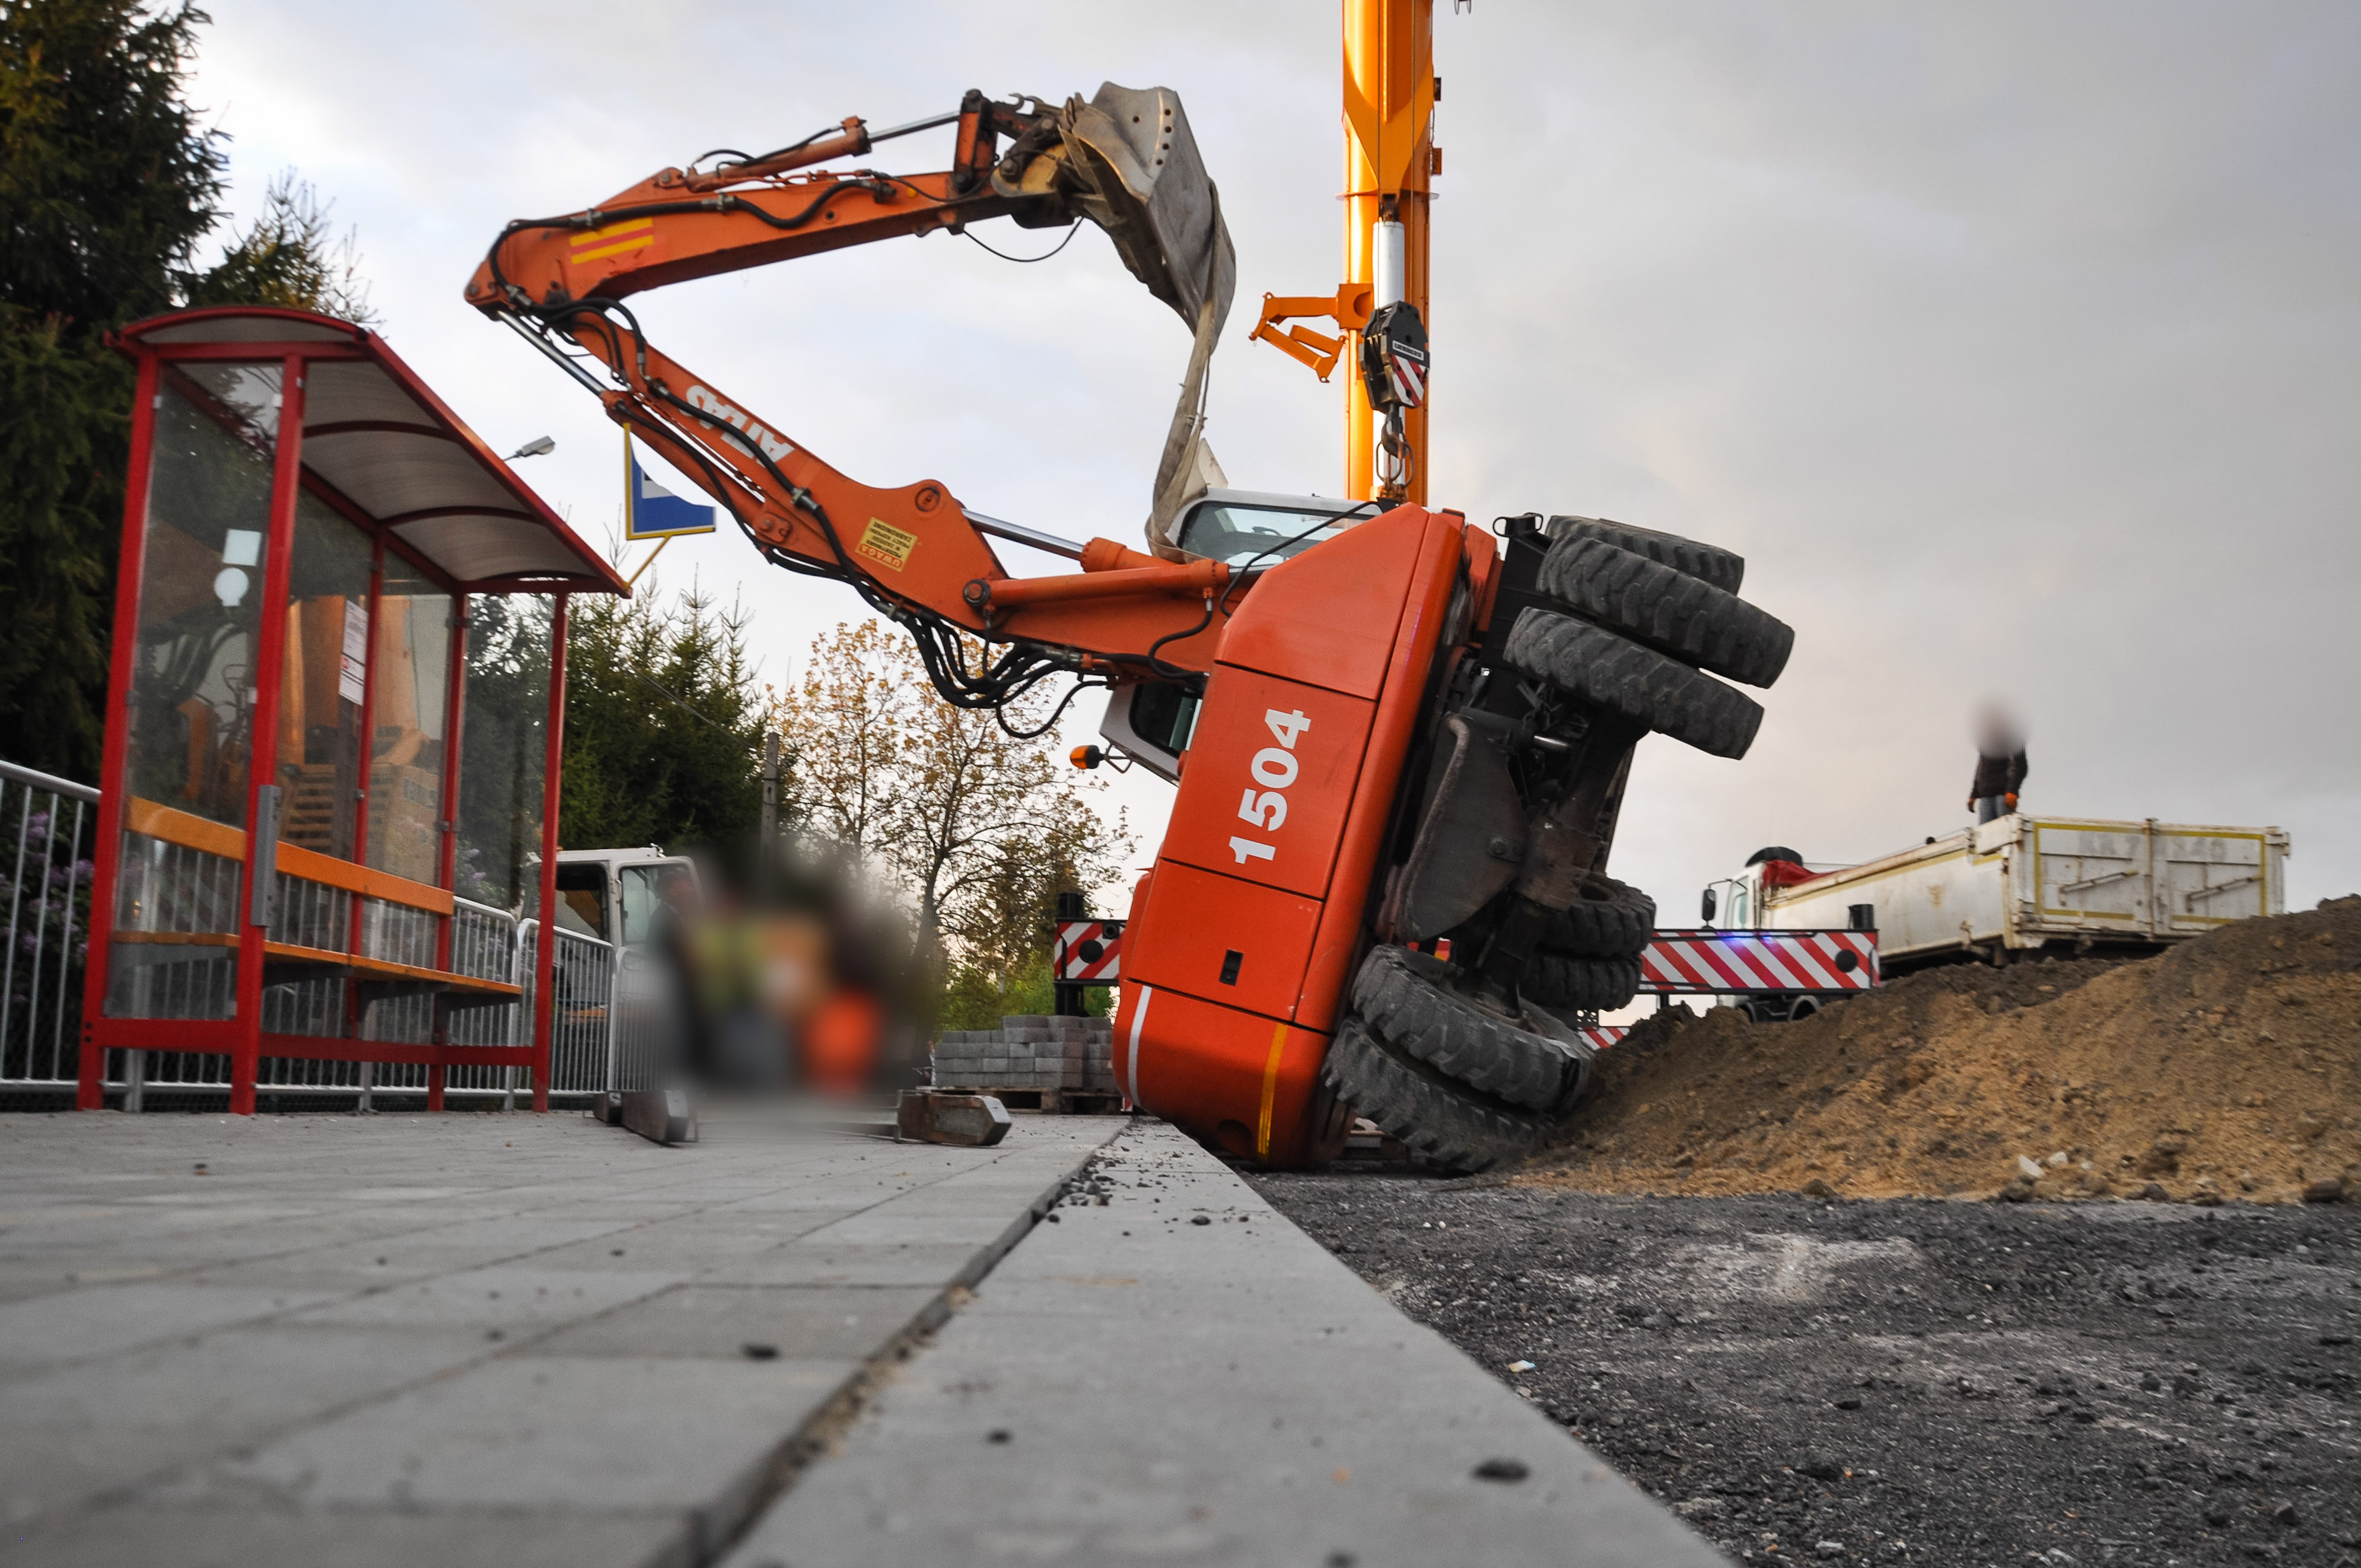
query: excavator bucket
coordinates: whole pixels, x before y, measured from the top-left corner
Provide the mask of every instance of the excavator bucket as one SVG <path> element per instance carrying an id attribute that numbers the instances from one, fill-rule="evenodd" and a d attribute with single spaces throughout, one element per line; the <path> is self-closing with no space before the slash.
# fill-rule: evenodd
<path id="1" fill-rule="evenodd" d="M 1078 177 L 1071 204 L 1107 232 L 1126 266 L 1152 294 L 1173 309 L 1194 333 L 1191 356 L 1157 471 L 1145 532 L 1152 552 L 1170 560 L 1183 558 L 1170 534 L 1180 506 L 1203 487 L 1202 474 L 1218 471 L 1203 444 L 1206 370 L 1235 289 L 1235 260 L 1214 185 L 1206 173 L 1178 94 L 1166 88 L 1128 89 L 1108 82 L 1087 104 L 1077 96 L 1065 105 L 1060 122 L 1067 167 Z"/>
<path id="2" fill-rule="evenodd" d="M 1071 166 L 1089 188 L 1073 198 L 1078 208 L 1108 233 L 1126 265 L 1145 286 L 1195 330 L 1212 302 L 1212 331 L 1219 333 L 1236 285 L 1235 254 L 1222 216 L 1216 187 L 1207 175 L 1179 97 L 1169 88 L 1129 89 L 1108 82 L 1087 104 L 1076 97 L 1066 104 L 1060 122 Z"/>

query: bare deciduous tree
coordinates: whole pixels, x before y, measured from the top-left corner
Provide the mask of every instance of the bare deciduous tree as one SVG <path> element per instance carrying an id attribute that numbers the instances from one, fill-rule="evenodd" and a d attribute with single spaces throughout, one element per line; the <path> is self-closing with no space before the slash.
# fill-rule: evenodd
<path id="1" fill-rule="evenodd" d="M 985 712 L 957 708 L 937 696 L 909 642 L 874 620 L 839 627 L 816 641 L 803 679 L 781 697 L 774 716 L 792 762 L 786 792 L 805 830 L 840 845 L 895 878 L 915 909 L 922 953 L 938 964 L 950 946 L 966 961 L 1005 975 L 1045 949 L 1052 895 L 1062 888 L 1096 889 L 1113 877 L 1133 844 L 1120 814 L 1112 827 L 1094 810 L 1089 796 L 1101 785 L 1076 778 L 1061 765 L 1054 734 L 1018 740 Z M 1005 710 L 1010 728 L 1023 731 L 1043 721 L 1053 698 L 1044 690 Z"/>

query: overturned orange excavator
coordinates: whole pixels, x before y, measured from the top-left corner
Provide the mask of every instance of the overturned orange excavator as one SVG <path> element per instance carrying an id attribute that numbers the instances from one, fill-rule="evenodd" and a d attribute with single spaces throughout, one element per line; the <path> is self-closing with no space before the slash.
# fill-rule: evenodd
<path id="1" fill-rule="evenodd" d="M 1631 999 L 1654 905 L 1604 872 L 1633 745 L 1651 729 L 1733 759 L 1751 744 L 1762 710 L 1708 672 L 1767 686 L 1786 661 L 1789 629 L 1735 596 L 1743 563 L 1723 550 L 1596 519 L 1521 515 L 1487 531 L 1451 510 L 1209 490 L 1201 439 L 1205 365 L 1235 291 L 1235 267 L 1218 202 L 1175 93 L 1106 85 L 1089 100 L 998 102 L 971 91 L 957 112 L 879 132 L 856 120 L 761 156 L 725 150 L 656 174 L 589 210 L 509 225 L 468 284 L 468 302 L 521 334 L 603 400 L 610 415 L 723 505 L 769 561 L 840 581 L 913 635 L 936 688 L 960 707 L 994 709 L 1060 674 L 1111 692 L 1104 730 L 1116 747 L 1178 786 L 1168 834 L 1129 910 L 1114 1069 L 1131 1100 L 1241 1157 L 1292 1167 L 1333 1157 L 1356 1110 L 1442 1164 L 1475 1169 L 1537 1146 L 1582 1093 L 1592 1056 L 1571 1019 Z M 1193 328 L 1195 345 L 1153 490 L 1145 552 L 1101 538 L 1082 545 L 968 510 L 939 479 L 881 489 L 849 478 L 651 345 L 626 299 L 660 285 L 1004 215 L 1034 229 L 1095 222 L 1139 280 Z M 955 126 L 950 169 L 908 176 L 836 165 L 895 137 Z M 1411 319 L 1398 364 L 1366 366 L 1372 405 L 1417 397 L 1423 338 Z M 1027 578 L 1002 567 L 994 538 L 1073 558 L 1080 572 Z"/>

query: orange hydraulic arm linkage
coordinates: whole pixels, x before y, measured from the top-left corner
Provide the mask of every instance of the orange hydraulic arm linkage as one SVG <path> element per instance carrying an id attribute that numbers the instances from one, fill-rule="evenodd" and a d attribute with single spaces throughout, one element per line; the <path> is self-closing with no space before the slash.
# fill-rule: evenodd
<path id="1" fill-rule="evenodd" d="M 1210 309 L 1211 281 L 1173 258 L 1191 245 L 1227 262 L 1228 245 L 1174 94 L 1105 86 L 1091 103 L 994 102 L 971 90 L 957 113 L 873 133 L 858 119 L 759 158 L 726 151 L 654 175 L 584 212 L 509 224 L 467 286 L 467 302 L 517 330 L 601 399 L 609 415 L 719 501 L 774 565 L 844 581 L 914 634 L 937 687 L 961 707 L 996 707 L 1055 673 L 1184 678 L 1208 669 L 1233 598 L 1226 565 L 1165 561 L 1102 538 L 1082 546 L 968 511 L 938 479 L 879 489 L 846 477 L 651 345 L 624 299 L 661 285 L 1005 215 L 1025 227 L 1053 227 L 1089 218 L 1107 229 L 1133 273 L 1190 322 Z M 814 168 L 907 133 L 956 125 L 951 168 L 916 176 Z M 1082 575 L 1018 580 L 1003 569 L 986 536 L 1008 538 L 1079 560 Z M 967 639 L 999 648 L 979 669 L 970 662 Z"/>

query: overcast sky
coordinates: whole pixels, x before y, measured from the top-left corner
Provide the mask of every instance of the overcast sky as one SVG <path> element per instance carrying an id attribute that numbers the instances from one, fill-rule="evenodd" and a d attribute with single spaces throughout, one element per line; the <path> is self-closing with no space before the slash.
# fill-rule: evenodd
<path id="1" fill-rule="evenodd" d="M 1435 19 L 1444 168 L 1434 218 L 1433 499 L 1478 519 L 1529 510 L 1606 515 L 1735 547 L 1749 558 L 1746 595 L 1797 628 L 1796 652 L 1750 757 L 1731 763 L 1653 738 L 1642 745 L 1613 863 L 1686 921 L 1701 885 L 1774 841 L 1821 862 L 1871 859 L 1964 822 L 1972 706 L 2003 696 L 2030 727 L 2029 811 L 2288 828 L 2291 908 L 2361 887 L 2361 699 L 2354 693 L 2361 553 L 2361 11 L 2351 4 L 1513 4 Z M 587 395 L 459 300 L 467 275 L 506 219 L 579 209 L 712 146 L 776 146 L 854 113 L 884 126 L 953 107 L 966 87 L 1060 98 L 1109 79 L 1181 93 L 1237 243 L 1240 303 L 1214 364 L 1212 440 L 1235 485 L 1334 494 L 1342 488 L 1335 387 L 1245 336 L 1261 292 L 1325 293 L 1338 281 L 1337 12 L 1334 5 L 901 4 L 212 4 L 194 95 L 230 136 L 238 210 L 292 166 L 356 227 L 387 337 L 502 451 L 546 432 L 560 446 L 522 471 L 598 542 L 618 514 L 617 435 Z M 1051 263 L 1018 268 L 942 234 L 662 291 L 635 302 L 653 338 L 742 405 L 854 477 L 885 486 L 939 477 L 968 506 L 1070 536 L 1137 539 L 1188 336 L 1089 229 Z M 817 631 L 861 611 L 851 592 L 759 566 L 735 533 L 675 543 L 658 568 L 667 591 L 697 578 L 752 608 L 766 675 L 785 680 Z M 943 167 L 948 132 L 887 145 L 869 161 L 904 172 Z M 1170 792 L 1137 774 L 1121 787 L 1150 853 Z M 981 235 L 1019 255 L 1046 241 L 1001 223 Z"/>

